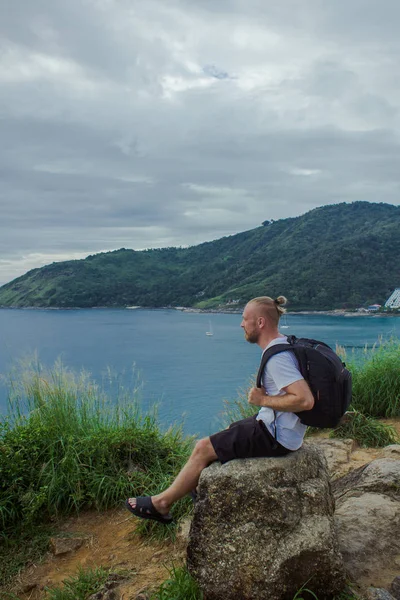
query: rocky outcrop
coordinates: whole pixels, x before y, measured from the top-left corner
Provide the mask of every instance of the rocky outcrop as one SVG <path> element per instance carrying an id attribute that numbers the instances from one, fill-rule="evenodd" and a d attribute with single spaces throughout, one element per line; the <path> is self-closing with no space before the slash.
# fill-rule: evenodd
<path id="1" fill-rule="evenodd" d="M 400 570 L 400 463 L 399 445 L 386 448 L 386 456 L 399 458 L 379 458 L 335 481 L 332 485 L 336 501 L 335 517 L 339 542 L 349 579 L 363 583 L 379 581 L 386 587 Z"/>
<path id="2" fill-rule="evenodd" d="M 334 528 L 334 504 L 324 457 L 315 446 L 305 445 L 301 450 L 283 458 L 235 460 L 224 465 L 215 462 L 202 472 L 199 484 L 199 493 L 191 528 L 188 550 L 188 567 L 203 589 L 205 600 L 290 600 L 303 584 L 317 592 L 320 600 L 340 592 L 344 584 L 344 573 Z"/>

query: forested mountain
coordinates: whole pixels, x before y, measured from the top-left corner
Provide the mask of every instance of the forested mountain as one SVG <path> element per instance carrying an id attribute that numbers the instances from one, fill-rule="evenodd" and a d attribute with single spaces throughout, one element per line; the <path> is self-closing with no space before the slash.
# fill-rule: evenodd
<path id="1" fill-rule="evenodd" d="M 344 203 L 317 208 L 299 217 L 270 222 L 252 230 L 188 248 L 171 248 L 136 251 L 125 249 L 89 256 L 85 259 L 56 263 L 31 271 L 0 288 L 0 306 L 27 307 L 114 307 L 137 305 L 146 307 L 177 306 L 217 307 L 235 299 L 240 306 L 253 296 L 284 294 L 290 301 L 290 309 L 315 309 L 351 308 L 377 302 L 382 304 L 394 289 L 400 286 L 400 207 L 381 203 L 356 202 L 351 204 Z"/>

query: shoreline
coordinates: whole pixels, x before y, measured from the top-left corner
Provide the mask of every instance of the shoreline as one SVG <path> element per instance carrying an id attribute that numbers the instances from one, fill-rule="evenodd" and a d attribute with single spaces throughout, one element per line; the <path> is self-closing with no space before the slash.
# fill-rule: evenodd
<path id="1" fill-rule="evenodd" d="M 117 307 L 103 306 L 81 307 L 38 307 L 34 306 L 30 307 L 4 306 L 0 306 L 0 310 L 33 310 L 56 311 L 91 310 L 147 310 L 151 311 L 168 310 L 178 311 L 187 313 L 210 314 L 242 314 L 244 307 L 230 308 L 210 308 L 208 309 L 191 307 L 175 306 L 154 307 L 138 306 L 123 306 Z M 369 312 L 365 311 L 361 312 L 354 310 L 330 309 L 332 310 L 306 310 L 292 311 L 288 310 L 285 314 L 290 315 L 312 315 L 344 317 L 400 317 L 400 310 L 396 313 Z"/>

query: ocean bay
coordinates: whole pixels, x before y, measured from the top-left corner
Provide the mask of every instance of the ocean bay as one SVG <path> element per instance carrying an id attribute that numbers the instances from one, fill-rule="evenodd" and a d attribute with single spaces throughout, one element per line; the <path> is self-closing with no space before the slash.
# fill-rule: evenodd
<path id="1" fill-rule="evenodd" d="M 260 356 L 260 349 L 244 340 L 240 326 L 241 314 L 202 313 L 167 310 L 82 309 L 78 310 L 0 309 L 0 374 L 5 377 L 18 360 L 32 358 L 36 352 L 39 360 L 44 366 L 51 367 L 58 358 L 68 368 L 77 373 L 83 369 L 91 373 L 96 382 L 107 387 L 111 375 L 125 391 L 134 388 L 139 377 L 141 402 L 144 411 L 157 403 L 160 423 L 165 428 L 175 422 L 184 423 L 184 432 L 201 435 L 210 434 L 221 426 L 220 417 L 224 399 L 235 399 L 238 389 L 246 387 L 257 369 Z M 315 314 L 288 314 L 287 320 L 288 328 L 282 329 L 282 333 L 311 337 L 325 341 L 334 347 L 336 343 L 346 348 L 347 352 L 360 351 L 367 343 L 370 347 L 381 337 L 400 336 L 400 319 L 379 316 L 339 316 Z M 0 413 L 5 414 L 7 407 L 7 389 L 4 383 L 0 386 Z M 206 335 L 211 325 L 213 336 Z"/>

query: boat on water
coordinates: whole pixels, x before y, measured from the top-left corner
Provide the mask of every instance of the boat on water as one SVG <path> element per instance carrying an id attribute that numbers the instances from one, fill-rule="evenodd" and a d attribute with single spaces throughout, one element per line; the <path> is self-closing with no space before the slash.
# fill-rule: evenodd
<path id="1" fill-rule="evenodd" d="M 206 336 L 213 336 L 213 331 L 211 323 L 211 321 L 209 321 L 209 329 L 210 330 L 206 331 Z"/>
<path id="2" fill-rule="evenodd" d="M 282 324 L 280 325 L 280 329 L 284 329 L 289 328 L 289 325 L 287 323 L 287 316 L 288 315 L 284 314 L 281 319 Z"/>

